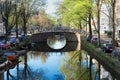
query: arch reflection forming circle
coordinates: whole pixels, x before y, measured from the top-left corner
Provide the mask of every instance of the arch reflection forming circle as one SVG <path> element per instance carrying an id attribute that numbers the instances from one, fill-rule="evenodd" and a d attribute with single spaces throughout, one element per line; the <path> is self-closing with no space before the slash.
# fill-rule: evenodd
<path id="1" fill-rule="evenodd" d="M 66 43 L 66 39 L 64 35 L 60 35 L 56 34 L 58 35 L 53 35 L 48 37 L 47 40 L 47 45 L 51 48 L 56 50 L 59 49 L 63 49 L 61 48 L 65 47 Z"/>

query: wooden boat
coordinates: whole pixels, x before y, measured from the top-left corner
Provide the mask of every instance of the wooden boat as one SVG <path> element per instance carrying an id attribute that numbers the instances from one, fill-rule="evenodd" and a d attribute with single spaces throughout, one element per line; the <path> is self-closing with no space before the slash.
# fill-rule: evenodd
<path id="1" fill-rule="evenodd" d="M 0 64 L 0 73 L 1 73 L 9 69 L 13 69 L 17 64 L 17 57 L 15 56 L 6 56 L 7 60 Z"/>
<path id="2" fill-rule="evenodd" d="M 23 55 L 26 54 L 26 50 L 19 50 L 21 51 L 11 52 L 5 52 L 4 55 L 5 59 L 6 57 L 6 61 L 4 61 L 4 62 L 0 64 L 0 73 L 5 71 L 9 69 L 13 69 L 17 64 L 18 63 L 20 62 L 18 61 L 17 60 L 18 57 Z"/>
<path id="3" fill-rule="evenodd" d="M 17 56 L 13 55 L 15 56 L 8 56 L 6 57 L 9 63 L 9 69 L 10 69 L 14 68 L 17 64 Z"/>

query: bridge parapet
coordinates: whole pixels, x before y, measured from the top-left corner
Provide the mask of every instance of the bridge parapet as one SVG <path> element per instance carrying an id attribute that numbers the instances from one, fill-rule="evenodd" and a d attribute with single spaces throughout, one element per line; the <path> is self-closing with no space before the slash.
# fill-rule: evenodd
<path id="1" fill-rule="evenodd" d="M 47 42 L 45 41 L 49 38 L 47 37 L 51 37 L 57 35 L 64 35 L 66 39 L 67 43 L 68 41 L 73 42 L 80 42 L 80 34 L 79 33 L 67 32 L 44 32 L 46 33 L 42 33 L 34 34 L 31 38 L 28 43 L 37 42 Z"/>

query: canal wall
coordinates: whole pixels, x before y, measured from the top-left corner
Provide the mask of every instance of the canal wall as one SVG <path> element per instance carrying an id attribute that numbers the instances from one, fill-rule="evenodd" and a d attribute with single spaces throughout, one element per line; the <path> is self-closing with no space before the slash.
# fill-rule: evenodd
<path id="1" fill-rule="evenodd" d="M 120 66 L 115 59 L 110 56 L 106 55 L 105 53 L 100 51 L 101 50 L 96 49 L 95 46 L 94 47 L 91 43 L 87 42 L 84 38 L 81 38 L 81 43 L 82 41 L 81 45 L 81 49 L 87 51 L 88 53 L 91 57 L 96 59 L 108 72 L 110 72 L 111 75 L 118 80 L 120 79 Z"/>

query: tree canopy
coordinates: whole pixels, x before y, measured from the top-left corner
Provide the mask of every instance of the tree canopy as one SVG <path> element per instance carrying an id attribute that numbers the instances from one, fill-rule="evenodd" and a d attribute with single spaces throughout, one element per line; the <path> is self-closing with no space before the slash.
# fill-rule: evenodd
<path id="1" fill-rule="evenodd" d="M 82 21 L 86 21 L 86 20 L 88 16 L 88 10 L 91 6 L 91 3 L 90 5 L 88 0 L 64 0 L 60 5 L 58 9 L 58 15 L 59 13 L 62 18 L 64 24 L 66 25 L 75 26 L 73 27 L 78 27 L 79 25 Z"/>

